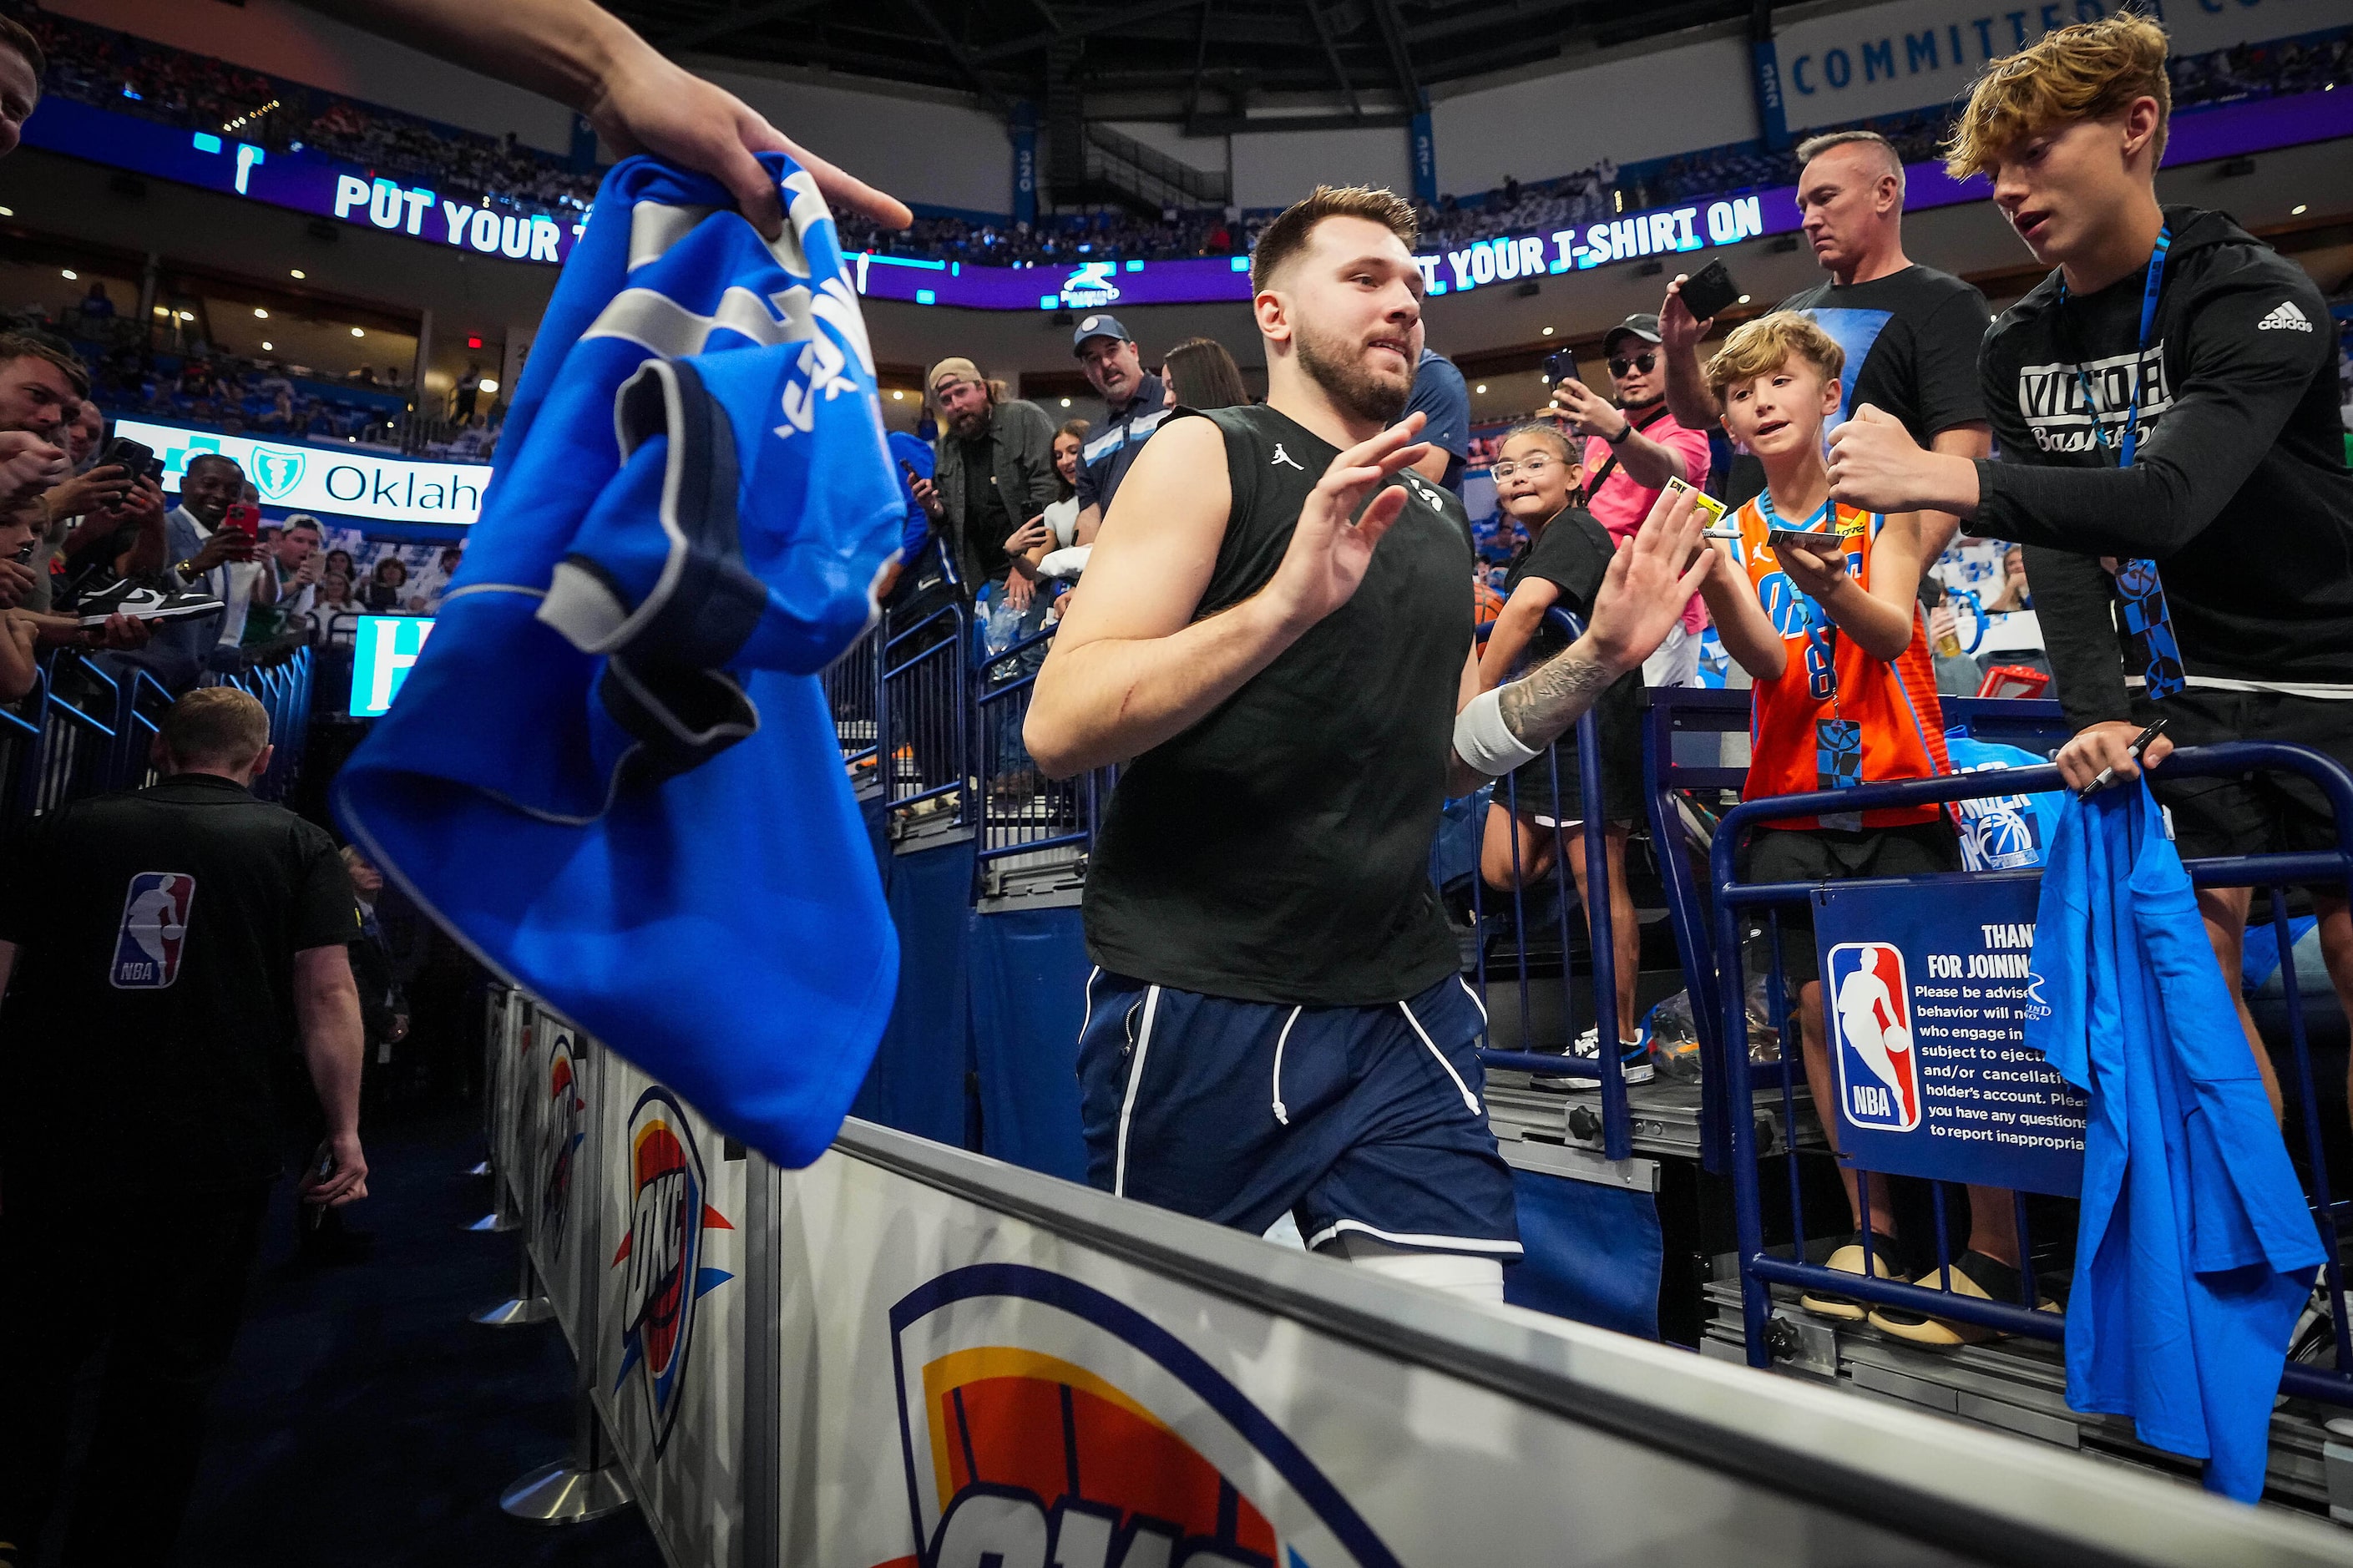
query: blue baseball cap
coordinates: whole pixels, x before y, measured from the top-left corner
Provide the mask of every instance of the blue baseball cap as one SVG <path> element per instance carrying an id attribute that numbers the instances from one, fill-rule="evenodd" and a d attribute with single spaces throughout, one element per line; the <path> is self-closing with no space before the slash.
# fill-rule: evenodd
<path id="1" fill-rule="evenodd" d="M 1134 342 L 1132 336 L 1115 317 L 1103 313 L 1091 313 L 1080 319 L 1075 327 L 1072 341 L 1072 351 L 1075 357 L 1082 350 L 1090 338 L 1103 336 L 1124 342 Z"/>

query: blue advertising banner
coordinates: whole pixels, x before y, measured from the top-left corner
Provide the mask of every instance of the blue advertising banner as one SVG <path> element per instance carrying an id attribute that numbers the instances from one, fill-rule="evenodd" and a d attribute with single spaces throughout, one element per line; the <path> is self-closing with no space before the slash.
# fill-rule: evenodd
<path id="1" fill-rule="evenodd" d="M 387 711 L 417 661 L 436 624 L 434 618 L 419 616 L 364 616 L 357 619 L 349 712 L 353 718 L 375 718 Z"/>
<path id="2" fill-rule="evenodd" d="M 2040 1003 L 2041 980 L 2031 968 L 2041 876 L 2036 871 L 1937 881 L 1932 894 L 1914 881 L 1835 883 L 1815 891 L 1816 932 L 1841 1145 L 1858 1166 L 1873 1172 L 2067 1195 L 2079 1192 L 2088 1101 L 2022 1042 L 2026 1008 Z"/>
<path id="3" fill-rule="evenodd" d="M 1414 197 L 1420 203 L 1434 206 L 1440 198 L 1435 166 L 1433 121 L 1430 112 L 1425 109 L 1411 116 L 1409 133 Z"/>
<path id="4" fill-rule="evenodd" d="M 1033 106 L 1026 100 L 1017 103 L 1009 124 L 1014 161 L 1012 217 L 1018 226 L 1034 226 L 1037 217 L 1038 172 L 1036 112 Z"/>
<path id="5" fill-rule="evenodd" d="M 1777 49 L 1773 38 L 1766 37 L 1752 41 L 1753 69 L 1752 77 L 1762 144 L 1769 151 L 1778 151 L 1789 145 L 1790 138 L 1782 96 Z"/>

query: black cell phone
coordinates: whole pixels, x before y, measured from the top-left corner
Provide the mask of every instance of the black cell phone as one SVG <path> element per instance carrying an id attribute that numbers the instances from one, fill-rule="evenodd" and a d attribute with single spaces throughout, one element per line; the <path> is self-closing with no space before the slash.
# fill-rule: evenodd
<path id="1" fill-rule="evenodd" d="M 1695 320 L 1706 321 L 1737 302 L 1740 291 L 1720 257 L 1709 262 L 1680 286 L 1680 297 Z"/>
<path id="2" fill-rule="evenodd" d="M 100 458 L 99 466 L 114 465 L 121 467 L 129 477 L 134 478 L 146 472 L 149 464 L 155 460 L 153 449 L 142 443 L 122 437 L 116 437 L 109 442 Z"/>
<path id="3" fill-rule="evenodd" d="M 921 481 L 922 478 L 908 461 L 901 458 L 897 462 L 911 486 Z"/>
<path id="4" fill-rule="evenodd" d="M 1565 380 L 1575 379 L 1577 375 L 1576 357 L 1572 350 L 1556 350 L 1547 355 L 1546 361 L 1546 374 L 1551 384 L 1557 384 Z"/>

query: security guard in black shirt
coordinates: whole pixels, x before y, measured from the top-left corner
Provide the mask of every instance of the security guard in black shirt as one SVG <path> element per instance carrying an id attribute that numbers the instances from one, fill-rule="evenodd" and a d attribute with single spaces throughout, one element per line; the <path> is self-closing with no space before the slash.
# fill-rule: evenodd
<path id="1" fill-rule="evenodd" d="M 0 1016 L 0 1565 L 32 1562 L 59 1489 L 74 1377 L 102 1342 L 109 1344 L 97 1426 L 64 1527 L 67 1563 L 155 1563 L 166 1558 L 197 1468 L 206 1400 L 231 1350 L 281 1148 L 275 1089 L 281 1059 L 299 1042 L 329 1131 L 301 1183 L 303 1202 L 337 1206 L 365 1196 L 366 1166 L 356 1130 L 364 1046 L 361 1016 L 345 948 L 358 930 L 352 886 L 328 834 L 248 791 L 271 758 L 267 712 L 248 693 L 214 687 L 183 695 L 164 721 L 156 750 L 170 777 L 150 789 L 80 801 L 38 818 L 0 868 L 0 984 L 16 981 Z"/>

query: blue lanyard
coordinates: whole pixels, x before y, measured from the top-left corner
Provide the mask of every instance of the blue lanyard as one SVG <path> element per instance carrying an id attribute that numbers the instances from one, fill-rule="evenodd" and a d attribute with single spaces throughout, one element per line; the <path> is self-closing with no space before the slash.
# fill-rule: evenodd
<path id="1" fill-rule="evenodd" d="M 1835 668 L 1834 626 L 1821 606 L 1783 573 L 1794 603 L 1803 618 L 1806 647 L 1804 664 L 1810 697 L 1818 701 L 1829 700 L 1838 711 L 1839 695 Z M 1800 527 L 1804 531 L 1815 531 L 1827 525 L 1835 530 L 1834 502 L 1828 498 Z M 1758 506 L 1769 528 L 1779 521 L 1768 490 L 1758 493 Z"/>
<path id="2" fill-rule="evenodd" d="M 2121 467 L 2131 467 L 2136 454 L 2139 412 L 2145 379 L 2147 353 L 2150 344 L 2170 243 L 2170 232 L 2168 224 L 2161 227 L 2147 267 L 2137 349 L 2132 374 L 2132 389 L 2122 435 L 2116 445 Z M 2106 444 L 2092 379 L 2080 363 L 2074 369 L 2092 420 L 2094 443 Z M 2070 297 L 2063 273 L 2059 286 L 2059 301 L 2063 309 Z"/>
<path id="3" fill-rule="evenodd" d="M 2125 631 L 2144 663 L 2147 696 L 2159 701 L 2183 689 L 2186 679 L 2158 565 L 2152 559 L 2120 560 L 2116 574 L 2116 586 L 2122 604 Z M 2148 351 L 2170 243 L 2169 225 L 2161 227 L 2147 268 L 2138 342 L 2125 426 L 2116 446 L 2119 468 L 2130 468 L 2137 453 L 2138 418 Z M 2106 444 L 2091 379 L 2079 362 L 2076 373 L 2092 422 L 2095 444 Z M 2063 274 L 2060 279 L 2059 297 L 2063 308 L 2068 297 Z"/>

